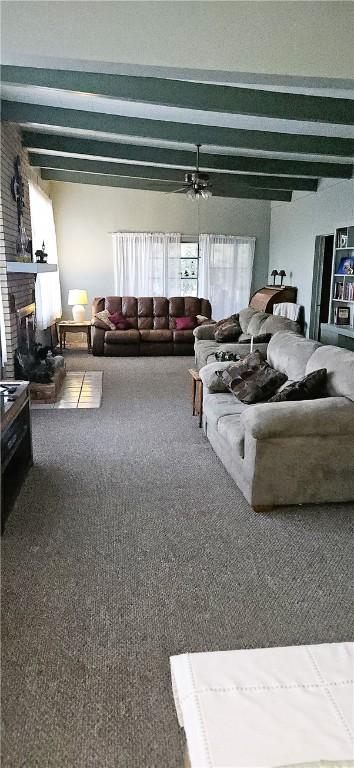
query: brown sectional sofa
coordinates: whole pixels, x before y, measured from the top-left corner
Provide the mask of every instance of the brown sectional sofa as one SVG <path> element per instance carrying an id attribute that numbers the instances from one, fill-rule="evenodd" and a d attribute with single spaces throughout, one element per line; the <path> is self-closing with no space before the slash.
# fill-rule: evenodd
<path id="1" fill-rule="evenodd" d="M 194 351 L 194 341 L 193 330 L 176 330 L 176 318 L 186 316 L 194 318 L 199 314 L 211 319 L 211 306 L 209 300 L 192 297 L 175 297 L 171 298 L 161 297 L 124 297 L 110 296 L 94 298 L 92 306 L 92 351 L 94 355 L 117 356 L 130 356 L 143 355 L 147 356 L 168 355 L 192 355 Z M 107 330 L 101 322 L 95 319 L 96 314 L 106 308 L 112 314 L 116 312 L 124 314 L 131 327 L 129 330 Z"/>

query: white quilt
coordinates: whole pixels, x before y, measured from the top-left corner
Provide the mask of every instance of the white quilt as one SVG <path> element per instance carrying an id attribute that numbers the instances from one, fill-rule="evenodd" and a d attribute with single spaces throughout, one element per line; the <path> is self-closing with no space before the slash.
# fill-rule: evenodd
<path id="1" fill-rule="evenodd" d="M 321 761 L 349 761 L 354 759 L 353 725 L 353 693 L 354 643 L 329 644 L 220 652 L 187 654 L 171 657 L 172 684 L 179 723 L 185 729 L 191 768 L 266 768 Z"/>

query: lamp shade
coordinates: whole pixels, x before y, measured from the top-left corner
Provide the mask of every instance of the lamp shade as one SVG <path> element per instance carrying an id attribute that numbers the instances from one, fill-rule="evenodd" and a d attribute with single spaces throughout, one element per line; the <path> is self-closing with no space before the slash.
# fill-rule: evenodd
<path id="1" fill-rule="evenodd" d="M 68 296 L 68 305 L 84 305 L 88 304 L 88 298 L 86 290 L 76 289 L 70 289 Z"/>

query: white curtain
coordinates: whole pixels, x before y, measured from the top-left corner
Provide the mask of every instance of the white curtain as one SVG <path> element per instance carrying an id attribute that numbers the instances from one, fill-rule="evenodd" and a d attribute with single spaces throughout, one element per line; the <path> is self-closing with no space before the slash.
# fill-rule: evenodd
<path id="1" fill-rule="evenodd" d="M 29 186 L 33 253 L 42 247 L 43 240 L 45 244 L 45 250 L 48 255 L 48 264 L 58 264 L 56 236 L 52 203 L 49 197 L 37 185 L 30 181 Z M 43 273 L 37 275 L 35 289 L 36 313 L 36 322 L 38 330 L 43 330 L 51 326 L 62 313 L 59 274 L 58 270 L 54 272 Z"/>
<path id="2" fill-rule="evenodd" d="M 115 294 L 121 296 L 169 296 L 171 281 L 169 275 L 169 265 L 173 264 L 180 255 L 180 234 L 174 233 L 113 233 L 114 262 L 114 284 Z"/>
<path id="3" fill-rule="evenodd" d="M 199 286 L 199 296 L 211 300 L 213 318 L 218 320 L 237 312 L 249 304 L 255 245 L 255 238 L 223 235 L 201 234 L 199 240 L 200 249 Z"/>

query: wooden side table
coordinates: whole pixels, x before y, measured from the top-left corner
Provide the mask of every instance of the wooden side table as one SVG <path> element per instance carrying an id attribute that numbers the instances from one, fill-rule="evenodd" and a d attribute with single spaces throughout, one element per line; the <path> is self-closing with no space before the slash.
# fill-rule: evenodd
<path id="1" fill-rule="evenodd" d="M 88 320 L 83 322 L 67 321 L 60 321 L 58 324 L 60 351 L 61 353 L 63 348 L 66 349 L 66 333 L 86 333 L 88 351 L 91 352 L 91 322 Z"/>
<path id="2" fill-rule="evenodd" d="M 189 373 L 192 378 L 192 413 L 199 416 L 199 427 L 202 427 L 203 403 L 203 383 L 199 375 L 199 372 L 195 369 L 189 369 Z"/>

